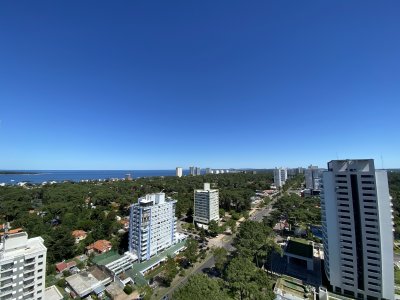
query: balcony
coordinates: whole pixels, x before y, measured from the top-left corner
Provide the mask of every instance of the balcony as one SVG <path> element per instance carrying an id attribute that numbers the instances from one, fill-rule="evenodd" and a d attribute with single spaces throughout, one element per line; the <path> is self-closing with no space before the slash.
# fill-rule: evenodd
<path id="1" fill-rule="evenodd" d="M 23 282 L 25 287 L 26 287 L 30 286 L 35 283 L 34 277 L 33 279 L 27 280 Z"/>
<path id="2" fill-rule="evenodd" d="M 6 271 L 11 270 L 13 269 L 14 265 L 15 264 L 12 263 L 8 264 L 1 266 L 0 273 L 2 273 Z"/>
<path id="3" fill-rule="evenodd" d="M 24 288 L 23 293 L 24 297 L 26 295 L 34 292 L 34 287 L 30 287 L 28 288 Z"/>
<path id="4" fill-rule="evenodd" d="M 0 277 L 1 279 L 5 279 L 9 278 L 13 276 L 13 271 L 7 271 L 9 272 L 2 273 Z"/>
<path id="5" fill-rule="evenodd" d="M 0 286 L 3 288 L 7 287 L 13 284 L 14 282 L 12 278 L 8 279 L 5 280 L 1 281 L 0 282 Z"/>
<path id="6" fill-rule="evenodd" d="M 35 270 L 35 266 L 34 265 L 30 265 L 32 266 L 24 267 L 24 273 L 27 272 Z"/>
<path id="7" fill-rule="evenodd" d="M 30 272 L 32 273 L 25 274 L 23 278 L 25 279 L 23 280 L 28 280 L 34 278 L 35 274 L 34 272 Z"/>
<path id="8" fill-rule="evenodd" d="M 24 294 L 23 298 L 24 300 L 33 299 L 34 295 L 34 293 L 33 293 L 26 295 Z"/>
<path id="9" fill-rule="evenodd" d="M 2 288 L 0 291 L 0 297 L 3 297 L 4 296 L 12 293 L 13 289 L 12 287 L 8 287 L 6 288 Z"/>
<path id="10" fill-rule="evenodd" d="M 25 266 L 30 265 L 35 263 L 35 258 L 30 258 L 32 259 L 25 260 L 24 264 L 25 262 Z"/>

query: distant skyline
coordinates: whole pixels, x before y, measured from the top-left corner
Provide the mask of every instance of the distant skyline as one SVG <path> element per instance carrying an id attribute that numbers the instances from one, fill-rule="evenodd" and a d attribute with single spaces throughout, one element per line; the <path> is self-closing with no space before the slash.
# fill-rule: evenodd
<path id="1" fill-rule="evenodd" d="M 332 159 L 373 158 L 378 168 L 390 168 L 400 168 L 400 38 L 400 1 L 344 1 L 320 2 L 284 1 L 144 1 L 2 1 L 0 7 L 0 169 L 17 170 L 159 170 L 193 166 L 217 168 L 262 168 L 307 166 L 311 164 L 323 167 Z"/>

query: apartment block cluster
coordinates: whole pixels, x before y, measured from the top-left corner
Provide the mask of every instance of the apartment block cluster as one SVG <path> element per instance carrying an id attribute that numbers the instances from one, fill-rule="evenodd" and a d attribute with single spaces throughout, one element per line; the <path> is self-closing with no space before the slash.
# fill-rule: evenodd
<path id="1" fill-rule="evenodd" d="M 319 286 L 319 300 L 351 298 L 369 300 L 394 299 L 393 224 L 392 207 L 386 170 L 376 170 L 372 159 L 359 159 L 357 160 L 334 160 L 329 162 L 325 171 L 313 165 L 301 170 L 305 175 L 307 189 L 320 192 L 321 205 L 323 268 L 329 289 Z M 134 283 L 141 276 L 167 258 L 167 254 L 175 254 L 183 250 L 186 235 L 177 232 L 175 212 L 177 201 L 161 193 L 155 193 L 139 198 L 137 203 L 130 205 L 129 228 L 129 251 L 122 255 L 117 254 L 95 261 L 96 266 L 92 269 L 74 274 L 66 278 L 67 285 L 74 295 L 83 298 L 93 293 L 100 294 L 107 288 L 111 293 L 129 282 Z M 46 257 L 47 250 L 41 237 L 29 238 L 27 234 L 18 230 L 13 231 L 6 229 L 1 237 L 0 250 L 0 300 L 41 299 L 60 300 L 64 298 L 55 287 L 45 289 Z M 211 188 L 211 183 L 205 183 L 203 189 L 194 189 L 194 221 L 202 226 L 214 221 L 219 221 L 219 190 Z M 283 277 L 276 282 L 275 291 L 278 299 L 314 299 L 308 285 L 298 292 L 303 280 L 293 278 Z M 303 260 L 307 267 L 306 273 L 314 269 L 313 255 L 314 251 L 313 245 L 303 245 L 303 254 L 292 251 L 296 242 L 290 239 L 284 251 L 288 262 Z M 287 182 L 288 170 L 277 167 L 274 171 L 275 184 Z M 101 245 L 92 244 L 89 248 L 98 249 L 102 253 L 110 250 L 111 245 L 100 241 Z M 86 232 L 77 230 L 72 233 L 77 242 L 86 237 Z M 63 262 L 56 266 L 59 272 L 73 266 Z M 133 270 L 134 264 L 144 266 Z M 299 167 L 294 173 L 301 171 Z"/>
<path id="2" fill-rule="evenodd" d="M 322 181 L 322 172 L 325 170 L 316 166 L 311 165 L 307 168 L 300 167 L 296 168 L 275 168 L 273 171 L 274 179 L 274 183 L 275 187 L 280 188 L 285 184 L 287 180 L 296 176 L 300 174 L 304 174 L 305 178 L 305 182 L 306 188 L 304 193 L 314 195 L 319 195 L 321 189 Z"/>
<path id="3" fill-rule="evenodd" d="M 189 172 L 188 174 L 192 176 L 199 176 L 205 174 L 219 174 L 232 173 L 236 173 L 240 171 L 233 169 L 216 169 L 208 168 L 202 169 L 199 167 L 190 166 L 189 168 Z M 176 170 L 176 175 L 177 177 L 181 177 L 184 175 L 183 168 L 181 167 L 177 167 Z"/>
<path id="4" fill-rule="evenodd" d="M 133 283 L 140 277 L 166 259 L 167 255 L 176 254 L 184 249 L 186 235 L 176 231 L 177 220 L 175 213 L 177 201 L 168 197 L 163 193 L 155 193 L 139 198 L 137 203 L 130 205 L 129 227 L 129 251 L 122 255 L 116 253 L 111 255 L 107 254 L 107 260 L 102 260 L 101 255 L 111 250 L 110 242 L 103 240 L 95 242 L 87 247 L 87 251 L 99 254 L 100 259 L 95 261 L 96 265 L 85 271 L 77 270 L 75 261 L 56 263 L 56 270 L 60 273 L 73 270 L 73 274 L 65 279 L 72 296 L 84 298 L 93 293 L 99 296 L 115 281 L 117 286 L 111 286 L 110 293 L 122 284 Z M 39 300 L 45 299 L 58 300 L 64 298 L 54 286 L 48 289 L 48 298 L 45 297 L 46 254 L 47 250 L 43 243 L 43 239 L 39 237 L 28 239 L 27 233 L 16 230 L 9 230 L 2 237 L 0 247 L 0 300 L 34 299 Z M 219 198 L 218 189 L 210 189 L 210 183 L 205 183 L 203 189 L 194 190 L 194 221 L 200 224 L 208 224 L 211 220 L 219 221 Z M 80 230 L 73 230 L 72 235 L 77 243 L 86 238 L 87 232 Z M 132 270 L 134 264 L 145 266 L 138 272 Z M 139 264 L 146 261 L 151 261 L 151 263 Z"/>

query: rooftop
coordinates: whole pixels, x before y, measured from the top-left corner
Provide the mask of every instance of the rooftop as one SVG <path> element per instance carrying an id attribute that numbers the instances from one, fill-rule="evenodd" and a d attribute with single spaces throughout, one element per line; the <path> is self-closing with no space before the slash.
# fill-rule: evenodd
<path id="1" fill-rule="evenodd" d="M 288 297 L 288 295 L 292 296 L 292 299 L 307 299 L 314 300 L 314 291 L 311 287 L 304 284 L 301 280 L 292 277 L 284 276 L 280 278 L 279 277 L 275 285 L 274 292 L 276 294 L 284 297 Z"/>
<path id="2" fill-rule="evenodd" d="M 297 239 L 293 238 L 289 240 L 286 247 L 285 252 L 290 254 L 297 255 L 302 257 L 313 258 L 313 246 L 309 244 L 310 243 L 306 240 L 302 239 Z"/>
<path id="3" fill-rule="evenodd" d="M 106 265 L 112 262 L 121 258 L 122 256 L 117 251 L 113 250 L 110 251 L 103 254 L 98 255 L 93 258 L 92 259 L 93 262 L 98 265 Z"/>
<path id="4" fill-rule="evenodd" d="M 83 230 L 75 230 L 73 231 L 72 232 L 72 236 L 76 238 L 81 237 L 83 237 L 87 235 L 87 233 Z"/>
<path id="5" fill-rule="evenodd" d="M 69 269 L 77 265 L 75 261 L 71 260 L 73 261 L 67 262 L 69 263 L 63 262 L 58 263 L 55 265 L 58 272 L 62 272 L 67 269 Z"/>
<path id="6" fill-rule="evenodd" d="M 104 252 L 112 248 L 111 242 L 110 242 L 106 240 L 99 240 L 94 243 L 86 247 L 88 249 L 94 249 L 98 251 L 99 252 Z"/>
<path id="7" fill-rule="evenodd" d="M 114 299 L 119 296 L 126 296 L 121 287 L 116 282 L 112 282 L 111 284 L 106 287 L 107 292 L 109 293 L 112 299 Z"/>
<path id="8" fill-rule="evenodd" d="M 70 276 L 65 279 L 70 287 L 81 297 L 83 297 L 90 293 L 97 287 L 101 285 L 101 284 L 93 275 L 88 272 L 81 272 L 77 274 L 75 274 Z"/>
<path id="9" fill-rule="evenodd" d="M 63 299 L 63 295 L 61 293 L 55 285 L 53 285 L 51 286 L 46 288 L 44 294 L 44 299 L 49 300 L 61 300 Z"/>
<path id="10" fill-rule="evenodd" d="M 97 280 L 102 281 L 106 280 L 106 279 L 110 277 L 99 268 L 100 267 L 95 266 L 91 266 L 88 270 Z"/>
<path id="11" fill-rule="evenodd" d="M 8 230 L 7 234 L 8 233 L 9 234 L 13 234 L 18 233 L 22 231 L 22 228 L 14 228 L 16 229 L 12 229 Z M 6 233 L 4 231 L 2 232 L 0 232 L 0 236 L 2 236 Z M 4 229 L 4 224 L 3 227 Z"/>
<path id="12" fill-rule="evenodd" d="M 11 259 L 17 256 L 34 254 L 42 251 L 46 251 L 46 247 L 44 245 L 44 241 L 41 237 L 37 237 L 28 239 L 28 236 L 26 232 L 17 232 L 19 233 L 10 234 L 5 238 L 3 243 L 0 243 L 0 249 L 4 246 L 3 259 Z"/>

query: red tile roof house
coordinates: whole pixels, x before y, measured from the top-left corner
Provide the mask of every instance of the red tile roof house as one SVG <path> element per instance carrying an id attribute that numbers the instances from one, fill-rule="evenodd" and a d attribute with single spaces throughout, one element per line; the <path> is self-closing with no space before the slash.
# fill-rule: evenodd
<path id="1" fill-rule="evenodd" d="M 71 261 L 67 263 L 65 262 L 61 262 L 56 264 L 56 269 L 58 273 L 62 273 L 63 271 L 70 270 L 71 268 L 76 266 L 76 262 L 75 261 Z"/>
<path id="2" fill-rule="evenodd" d="M 122 219 L 118 222 L 121 224 L 122 224 L 124 229 L 127 230 L 129 229 L 129 219 L 124 219 L 126 218 Z"/>
<path id="3" fill-rule="evenodd" d="M 72 231 L 72 235 L 75 239 L 75 243 L 77 244 L 81 241 L 85 239 L 87 237 L 87 233 L 85 231 L 81 230 L 76 230 Z"/>
<path id="4" fill-rule="evenodd" d="M 111 242 L 110 242 L 106 240 L 99 240 L 94 243 L 86 247 L 88 254 L 92 253 L 94 251 L 98 253 L 104 253 L 110 251 L 112 247 Z"/>

